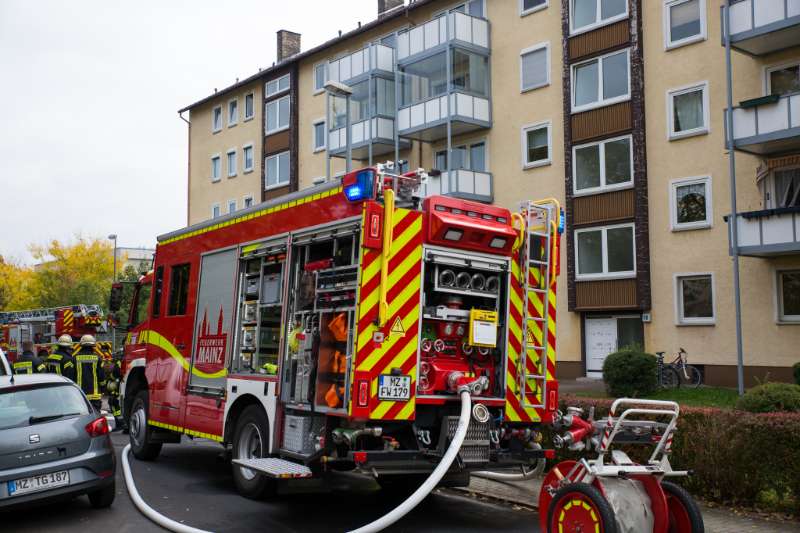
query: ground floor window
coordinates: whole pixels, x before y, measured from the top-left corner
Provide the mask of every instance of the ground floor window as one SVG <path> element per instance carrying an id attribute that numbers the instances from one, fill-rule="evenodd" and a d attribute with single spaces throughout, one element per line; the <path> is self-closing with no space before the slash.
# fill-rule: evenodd
<path id="1" fill-rule="evenodd" d="M 703 273 L 701 274 L 682 274 L 676 275 L 677 324 L 682 325 L 713 325 L 715 321 L 714 286 L 712 273 Z"/>
<path id="2" fill-rule="evenodd" d="M 800 323 L 800 270 L 788 270 L 786 271 L 779 271 L 777 275 L 778 299 L 778 317 L 781 322 L 796 322 Z"/>

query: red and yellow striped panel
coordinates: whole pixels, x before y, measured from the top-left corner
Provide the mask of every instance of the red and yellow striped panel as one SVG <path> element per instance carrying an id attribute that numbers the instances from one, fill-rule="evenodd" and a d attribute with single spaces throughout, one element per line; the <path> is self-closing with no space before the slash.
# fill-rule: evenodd
<path id="1" fill-rule="evenodd" d="M 362 247 L 358 314 L 356 355 L 354 359 L 355 381 L 369 379 L 369 399 L 368 410 L 370 419 L 391 420 L 412 420 L 415 416 L 415 399 L 417 354 L 419 331 L 421 275 L 422 268 L 422 213 L 403 209 L 394 209 L 394 228 L 388 270 L 388 320 L 382 328 L 377 326 L 380 287 L 381 251 Z M 377 395 L 378 381 L 380 374 L 391 374 L 396 368 L 402 374 L 411 376 L 411 396 L 408 402 L 379 401 Z M 376 332 L 384 333 L 383 343 L 376 343 L 373 339 Z M 350 407 L 351 416 L 359 394 L 355 392 Z"/>
<path id="2" fill-rule="evenodd" d="M 62 329 L 64 333 L 69 333 L 72 331 L 74 323 L 74 312 L 70 309 L 64 309 L 62 316 Z"/>

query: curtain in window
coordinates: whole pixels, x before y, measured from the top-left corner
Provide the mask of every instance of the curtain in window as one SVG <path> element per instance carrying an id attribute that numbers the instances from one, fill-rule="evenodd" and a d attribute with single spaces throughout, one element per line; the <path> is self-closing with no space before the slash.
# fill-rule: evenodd
<path id="1" fill-rule="evenodd" d="M 673 96 L 674 122 L 674 132 L 679 132 L 702 128 L 704 124 L 702 90 L 697 90 Z"/>
<path id="2" fill-rule="evenodd" d="M 532 163 L 537 161 L 546 160 L 548 157 L 548 141 L 547 128 L 538 128 L 538 129 L 527 131 L 527 162 Z"/>
<path id="3" fill-rule="evenodd" d="M 696 184 L 686 185 L 677 187 L 676 194 L 677 221 L 679 224 L 697 222 L 704 222 L 706 219 L 706 186 L 701 182 Z"/>
<path id="4" fill-rule="evenodd" d="M 796 207 L 800 206 L 800 168 L 790 169 L 791 170 L 775 171 L 776 202 L 777 207 Z"/>
<path id="5" fill-rule="evenodd" d="M 522 57 L 522 88 L 525 89 L 539 87 L 547 83 L 547 49 L 543 48 L 526 54 Z"/>
<path id="6" fill-rule="evenodd" d="M 699 0 L 690 0 L 686 2 L 671 6 L 669 9 L 670 17 L 670 41 L 675 42 L 700 34 L 701 30 L 701 17 L 699 4 Z"/>

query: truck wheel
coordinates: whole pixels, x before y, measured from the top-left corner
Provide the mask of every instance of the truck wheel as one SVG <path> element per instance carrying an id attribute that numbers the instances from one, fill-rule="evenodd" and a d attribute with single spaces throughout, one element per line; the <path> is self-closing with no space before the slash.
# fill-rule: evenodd
<path id="1" fill-rule="evenodd" d="M 267 456 L 269 443 L 268 421 L 266 415 L 261 407 L 257 405 L 252 405 L 244 408 L 236 423 L 232 443 L 232 459 L 253 459 Z M 251 469 L 232 464 L 232 473 L 237 490 L 242 496 L 252 499 L 258 499 L 275 492 L 276 484 L 275 480 L 257 472 Z"/>
<path id="2" fill-rule="evenodd" d="M 129 428 L 130 432 L 129 437 L 131 449 L 135 457 L 140 460 L 154 460 L 159 454 L 162 447 L 162 443 L 156 443 L 152 442 L 152 430 L 148 424 L 148 399 L 149 395 L 147 390 L 141 390 L 135 397 L 132 405 Z"/>
<path id="3" fill-rule="evenodd" d="M 553 533 L 567 531 L 578 531 L 608 533 L 618 533 L 614 512 L 609 503 L 598 489 L 588 484 L 579 482 L 568 484 L 556 491 L 549 506 L 547 524 L 547 533 Z"/>
<path id="4" fill-rule="evenodd" d="M 669 533 L 704 533 L 704 524 L 701 512 L 697 504 L 689 493 L 682 487 L 671 482 L 664 481 L 660 484 L 666 497 L 669 516 Z"/>

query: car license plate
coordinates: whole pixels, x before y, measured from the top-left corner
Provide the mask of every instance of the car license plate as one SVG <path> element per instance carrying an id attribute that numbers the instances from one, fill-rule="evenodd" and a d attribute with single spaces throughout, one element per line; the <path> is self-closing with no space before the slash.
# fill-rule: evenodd
<path id="1" fill-rule="evenodd" d="M 411 377 L 407 375 L 396 376 L 394 375 L 380 375 L 379 379 L 378 396 L 379 400 L 400 401 L 406 401 L 410 399 Z"/>
<path id="2" fill-rule="evenodd" d="M 69 471 L 63 471 L 55 472 L 14 480 L 8 482 L 8 492 L 9 496 L 14 496 L 51 489 L 67 485 L 69 484 Z"/>

